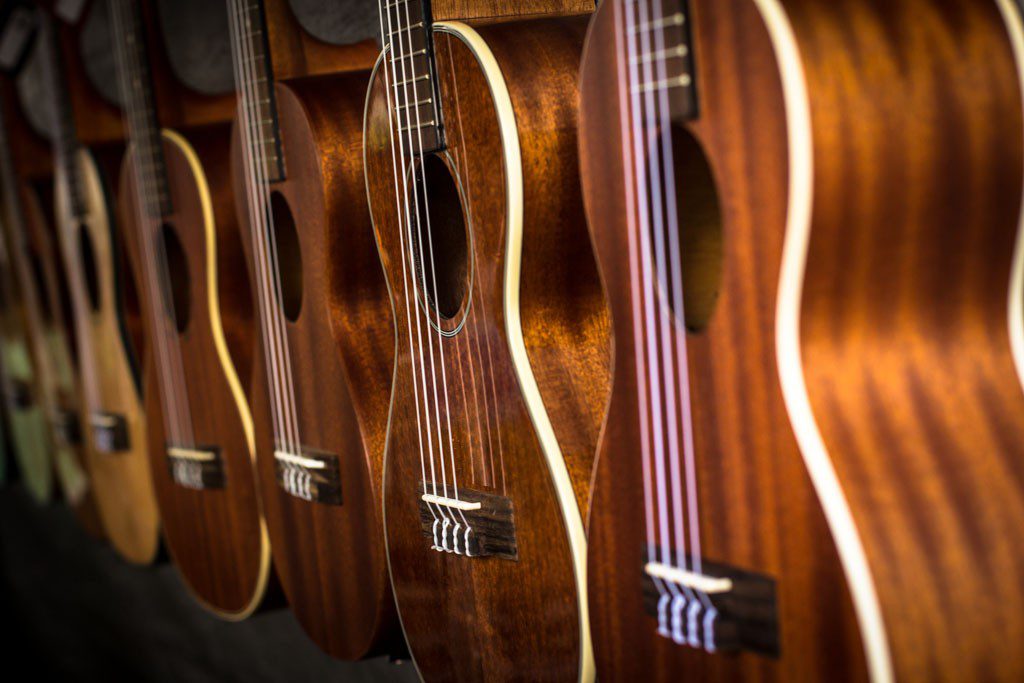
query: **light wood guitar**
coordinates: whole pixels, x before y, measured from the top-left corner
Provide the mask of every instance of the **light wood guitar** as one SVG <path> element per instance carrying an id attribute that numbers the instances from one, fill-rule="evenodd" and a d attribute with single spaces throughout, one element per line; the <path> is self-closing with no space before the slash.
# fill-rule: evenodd
<path id="1" fill-rule="evenodd" d="M 111 194 L 105 186 L 97 158 L 78 142 L 59 33 L 48 17 L 42 27 L 50 95 L 57 128 L 54 139 L 56 228 L 70 296 L 70 309 L 78 354 L 78 374 L 82 392 L 83 414 L 82 427 L 87 463 L 103 528 L 114 549 L 130 562 L 146 564 L 155 559 L 159 546 L 159 518 L 149 469 L 145 420 L 139 384 L 130 353 L 120 298 L 121 283 L 125 277 L 115 251 L 113 238 Z"/>

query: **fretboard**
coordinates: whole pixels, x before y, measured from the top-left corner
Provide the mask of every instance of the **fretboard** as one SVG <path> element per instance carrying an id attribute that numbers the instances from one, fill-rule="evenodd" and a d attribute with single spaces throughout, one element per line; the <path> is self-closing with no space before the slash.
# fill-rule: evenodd
<path id="1" fill-rule="evenodd" d="M 79 146 L 75 127 L 57 29 L 52 19 L 39 9 L 41 22 L 40 31 L 44 49 L 47 78 L 54 115 L 53 128 L 53 143 L 56 159 L 56 163 L 60 165 L 68 187 L 71 211 L 75 217 L 81 217 L 85 211 L 76 157 Z"/>
<path id="2" fill-rule="evenodd" d="M 18 191 L 15 168 L 7 131 L 6 113 L 1 110 L 6 103 L 0 102 L 0 191 L 2 191 L 2 200 L 7 210 L 4 220 L 11 220 L 14 224 L 8 227 L 12 240 L 11 247 L 13 251 L 12 257 L 17 258 L 21 248 L 18 243 L 23 217 L 23 209 Z"/>
<path id="3" fill-rule="evenodd" d="M 383 40 L 387 55 L 387 81 L 392 89 L 391 100 L 394 110 L 394 121 L 403 149 L 414 154 L 436 151 L 444 147 L 442 116 L 438 93 L 431 27 L 432 23 L 429 0 L 380 0 Z"/>
<path id="4" fill-rule="evenodd" d="M 245 138 L 252 160 L 259 166 L 253 169 L 259 181 L 265 183 L 283 180 L 285 176 L 271 62 L 263 2 L 259 0 L 229 0 L 229 12 L 237 89 L 239 93 L 239 111 L 240 123 L 247 128 Z"/>
<path id="5" fill-rule="evenodd" d="M 631 30 L 633 36 L 624 36 L 624 44 L 630 67 L 637 69 L 639 79 L 634 87 L 640 95 L 665 90 L 668 94 L 670 114 L 673 120 L 692 120 L 698 117 L 698 106 L 690 25 L 689 1 L 685 0 L 621 0 L 628 18 L 622 30 Z"/>
<path id="6" fill-rule="evenodd" d="M 141 20 L 139 4 L 133 0 L 110 0 L 116 57 L 131 144 L 135 152 L 142 206 L 147 215 L 157 217 L 169 214 L 172 210 L 168 188 L 167 174 L 152 82 L 152 76 L 146 48 L 145 31 Z"/>

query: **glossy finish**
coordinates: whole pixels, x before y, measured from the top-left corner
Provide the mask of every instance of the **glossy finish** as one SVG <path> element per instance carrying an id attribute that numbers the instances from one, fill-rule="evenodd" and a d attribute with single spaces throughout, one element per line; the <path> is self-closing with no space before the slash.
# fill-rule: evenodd
<path id="1" fill-rule="evenodd" d="M 590 679 L 592 672 L 578 597 L 573 550 L 583 554 L 581 510 L 585 509 L 598 415 L 606 397 L 606 365 L 599 360 L 607 354 L 607 321 L 596 273 L 588 256 L 577 182 L 574 84 L 585 21 L 551 20 L 471 29 L 454 23 L 434 35 L 448 146 L 442 160 L 457 178 L 468 234 L 466 267 L 472 279 L 457 316 L 467 315 L 460 331 L 443 341 L 432 331 L 439 385 L 442 346 L 448 386 L 438 388 L 440 412 L 430 419 L 451 425 L 454 456 L 444 444 L 445 458 L 454 459 L 460 487 L 507 496 L 513 505 L 519 559 L 471 558 L 435 551 L 420 527 L 421 464 L 419 439 L 440 441 L 433 426 L 417 427 L 421 409 L 414 394 L 410 342 L 417 329 L 407 316 L 407 299 L 418 305 L 403 272 L 383 64 L 379 63 L 368 95 L 365 130 L 367 184 L 376 234 L 396 318 L 396 364 L 386 458 L 384 507 L 390 569 L 403 627 L 421 675 L 427 680 Z"/>
<path id="2" fill-rule="evenodd" d="M 765 22 L 750 0 L 690 0 L 700 118 L 674 134 L 678 140 L 690 134 L 697 143 L 676 156 L 679 184 L 684 197 L 715 190 L 721 213 L 721 274 L 717 302 L 705 329 L 687 336 L 703 558 L 767 575 L 777 582 L 781 657 L 712 654 L 678 644 L 657 634 L 657 619 L 645 611 L 642 600 L 645 524 L 624 170 L 613 3 L 605 3 L 593 19 L 582 69 L 581 167 L 587 215 L 611 307 L 615 341 L 613 390 L 598 456 L 590 520 L 588 575 L 598 677 L 604 680 L 677 681 L 682 676 L 696 680 L 736 681 L 862 680 L 867 674 L 857 625 L 839 559 L 788 420 L 775 361 L 775 306 L 787 217 L 787 131 L 779 69 Z M 706 155 L 715 186 L 709 189 L 695 172 L 699 154 Z M 695 228 L 683 212 L 682 231 Z"/>
<path id="3" fill-rule="evenodd" d="M 896 680 L 1020 680 L 1024 673 L 1024 653 L 1004 645 L 1024 640 L 1024 394 L 1012 359 L 1007 314 L 1012 261 L 1020 233 L 1024 154 L 1021 102 L 1021 29 L 1016 3 L 966 1 L 832 2 L 826 12 L 811 0 L 785 2 L 803 55 L 813 127 L 814 196 L 799 328 L 805 378 L 811 407 L 857 524 L 877 588 Z M 1015 27 L 1017 58 L 1008 39 L 1007 19 Z M 849 46 L 844 52 L 826 49 L 832 43 Z"/>
<path id="4" fill-rule="evenodd" d="M 261 512 L 253 462 L 252 423 L 237 376 L 250 377 L 253 344 L 251 301 L 230 188 L 229 131 L 224 125 L 191 130 L 187 141 L 179 136 L 164 132 L 164 152 L 167 163 L 173 213 L 160 220 L 148 219 L 139 225 L 133 154 L 128 153 L 120 179 L 120 216 L 136 282 L 143 284 L 140 293 L 148 338 L 152 338 L 154 317 L 166 312 L 148 310 L 147 279 L 141 276 L 140 230 L 156 230 L 162 221 L 172 227 L 185 252 L 190 290 L 191 320 L 179 340 L 196 445 L 220 447 L 226 482 L 224 489 L 196 491 L 173 482 L 167 464 L 161 392 L 152 349 L 144 355 L 143 390 L 148 430 L 150 466 L 162 519 L 166 544 L 190 591 L 201 603 L 225 618 L 242 618 L 255 609 L 263 596 L 270 570 L 269 545 Z"/>
<path id="5" fill-rule="evenodd" d="M 368 72 L 360 71 L 349 74 L 301 80 L 277 87 L 277 103 L 287 179 L 270 185 L 273 201 L 286 206 L 295 224 L 301 263 L 283 265 L 282 282 L 301 281 L 301 307 L 295 321 L 284 319 L 301 446 L 338 457 L 340 463 L 341 505 L 308 502 L 286 492 L 278 483 L 272 428 L 273 422 L 262 334 L 256 351 L 250 397 L 255 427 L 257 464 L 275 566 L 291 607 L 305 631 L 326 651 L 339 659 L 357 659 L 393 649 L 400 637 L 386 565 L 380 491 L 394 337 L 384 281 L 375 249 L 362 172 L 361 123 Z M 236 125 L 233 143 L 232 169 L 242 238 L 253 278 L 252 238 L 240 131 Z M 275 232 L 287 230 L 280 215 L 275 215 Z"/>

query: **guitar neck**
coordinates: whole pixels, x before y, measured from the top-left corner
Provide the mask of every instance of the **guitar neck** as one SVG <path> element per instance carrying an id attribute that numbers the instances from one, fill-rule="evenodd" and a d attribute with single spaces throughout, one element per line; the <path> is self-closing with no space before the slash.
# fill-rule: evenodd
<path id="1" fill-rule="evenodd" d="M 76 159 L 79 144 L 75 127 L 57 29 L 53 19 L 40 10 L 41 28 L 48 84 L 54 113 L 53 142 L 56 161 L 63 173 L 67 184 L 72 214 L 77 218 L 85 214 L 85 209 Z"/>
<path id="2" fill-rule="evenodd" d="M 629 79 L 631 95 L 641 103 L 648 98 L 658 103 L 662 94 L 667 96 L 667 112 L 673 121 L 692 120 L 698 118 L 699 110 L 690 26 L 689 0 L 621 0 L 619 28 L 621 43 L 620 51 Z"/>
<path id="3" fill-rule="evenodd" d="M 424 154 L 444 149 L 444 128 L 437 84 L 435 55 L 431 29 L 432 20 L 429 0 L 379 0 L 382 36 L 386 55 L 386 67 L 395 124 L 400 137 L 402 148 L 414 154 Z"/>
<path id="4" fill-rule="evenodd" d="M 251 171 L 262 184 L 284 180 L 285 175 L 271 59 L 267 35 L 265 10 L 262 0 L 229 0 L 228 4 L 236 82 L 239 93 L 238 104 L 238 117 L 243 128 L 244 142 L 253 164 Z"/>
<path id="5" fill-rule="evenodd" d="M 145 31 L 138 3 L 131 0 L 109 0 L 114 34 L 115 53 L 125 109 L 129 137 L 135 150 L 139 176 L 140 202 L 146 214 L 152 217 L 166 216 L 172 212 L 166 166 L 152 83 L 152 74 L 147 52 Z"/>

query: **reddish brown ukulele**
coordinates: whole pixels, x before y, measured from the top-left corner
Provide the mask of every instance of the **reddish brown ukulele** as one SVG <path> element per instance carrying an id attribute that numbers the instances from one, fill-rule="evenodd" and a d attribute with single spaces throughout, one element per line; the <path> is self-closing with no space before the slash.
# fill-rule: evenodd
<path id="1" fill-rule="evenodd" d="M 429 3 L 381 1 L 381 21 L 386 47 L 371 80 L 365 119 L 365 168 L 371 212 L 396 321 L 395 369 L 385 465 L 384 514 L 390 572 L 403 627 L 420 674 L 430 681 L 531 680 L 590 680 L 593 676 L 582 571 L 585 552 L 583 526 L 599 409 L 606 397 L 606 315 L 582 220 L 575 149 L 575 83 L 583 20 L 553 19 L 475 27 L 455 22 L 431 22 Z"/>
<path id="2" fill-rule="evenodd" d="M 255 426 L 257 465 L 276 570 L 299 623 L 324 650 L 339 658 L 356 659 L 394 649 L 400 637 L 386 566 L 381 502 L 382 464 L 394 335 L 385 283 L 376 253 L 362 172 L 361 116 L 375 45 L 354 44 L 346 51 L 351 72 L 275 83 L 266 14 L 277 5 L 277 23 L 269 27 L 281 45 L 304 38 L 284 2 L 228 1 L 239 102 L 232 157 L 236 201 L 244 221 L 242 233 L 253 282 L 260 333 L 250 394 Z"/>
<path id="3" fill-rule="evenodd" d="M 604 3 L 592 23 L 582 70 L 581 158 L 588 218 L 611 302 L 616 344 L 612 397 L 598 458 L 588 540 L 591 612 L 599 676 L 607 680 L 829 680 L 1020 679 L 1024 657 L 981 635 L 996 622 L 1011 643 L 1023 637 L 1024 396 L 1010 355 L 1006 299 L 1021 202 L 1021 92 L 1014 50 L 1020 51 L 1020 20 L 1010 3 L 1001 1 L 617 0 Z M 803 327 L 798 317 L 806 257 Z M 957 204 L 958 192 L 967 191 L 973 203 Z"/>

